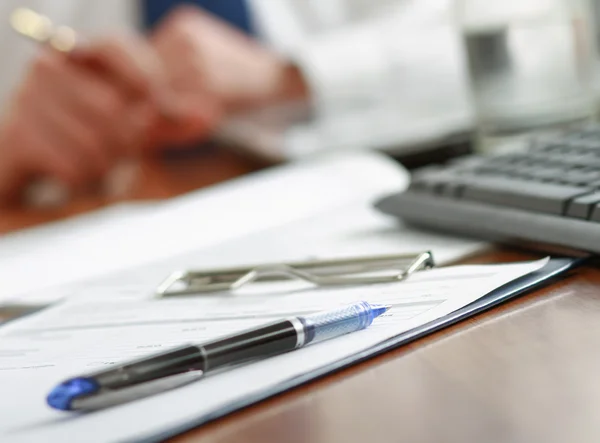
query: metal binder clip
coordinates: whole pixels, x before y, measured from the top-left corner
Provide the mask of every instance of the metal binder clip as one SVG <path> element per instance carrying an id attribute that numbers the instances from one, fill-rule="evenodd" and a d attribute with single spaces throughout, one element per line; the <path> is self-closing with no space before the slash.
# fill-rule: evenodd
<path id="1" fill-rule="evenodd" d="M 233 291 L 258 280 L 272 282 L 298 279 L 322 287 L 330 286 L 387 283 L 403 280 L 415 272 L 434 267 L 434 261 L 431 252 L 424 252 L 419 254 L 403 255 L 388 255 L 358 258 L 321 260 L 293 263 L 267 264 L 249 267 L 230 268 L 201 271 L 182 271 L 173 273 L 157 287 L 156 293 L 158 297 L 199 294 L 223 291 Z"/>

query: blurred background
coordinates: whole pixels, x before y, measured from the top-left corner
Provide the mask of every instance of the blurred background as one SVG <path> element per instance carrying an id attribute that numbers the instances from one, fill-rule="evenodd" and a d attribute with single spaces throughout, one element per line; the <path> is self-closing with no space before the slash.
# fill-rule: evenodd
<path id="1" fill-rule="evenodd" d="M 194 1 L 50 0 L 4 0 L 0 12 L 5 19 L 0 40 L 0 100 L 4 114 L 0 129 L 1 176 L 8 177 L 4 201 L 17 192 L 20 204 L 56 209 L 81 197 L 97 196 L 94 204 L 142 198 L 163 198 L 273 165 L 342 150 L 380 150 L 392 156 L 409 168 L 440 162 L 480 149 L 493 149 L 498 141 L 543 129 L 595 121 L 600 99 L 599 0 L 538 0 L 493 2 L 488 0 L 198 0 Z M 125 118 L 102 122 L 74 121 L 69 112 L 79 118 L 100 99 L 73 81 L 69 97 L 60 69 L 82 72 L 82 63 L 67 55 L 46 73 L 39 74 L 40 54 L 58 51 L 47 41 L 38 42 L 15 30 L 8 20 L 17 8 L 28 8 L 48 18 L 24 30 L 37 29 L 41 41 L 60 28 L 68 27 L 77 33 L 79 53 L 97 50 L 102 63 L 135 66 L 136 44 L 140 53 L 154 51 L 168 85 L 187 106 L 189 121 L 173 123 L 173 128 L 146 129 L 145 138 L 155 142 L 131 155 L 116 151 L 113 134 Z M 83 159 L 81 138 L 72 138 L 76 124 L 98 150 L 111 151 L 111 168 L 85 176 L 91 159 Z M 86 74 L 109 85 L 122 82 L 95 58 L 93 69 L 85 63 Z M 157 81 L 143 65 L 134 80 Z M 72 179 L 60 166 L 60 158 L 71 156 Z M 109 40 L 117 56 L 105 56 L 98 48 Z M 69 100 L 80 100 L 62 114 L 56 110 Z M 121 108 L 124 117 L 132 112 Z"/>

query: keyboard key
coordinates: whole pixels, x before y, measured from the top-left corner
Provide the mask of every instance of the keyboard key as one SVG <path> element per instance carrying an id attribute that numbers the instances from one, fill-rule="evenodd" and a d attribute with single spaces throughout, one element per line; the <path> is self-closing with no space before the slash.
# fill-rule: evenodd
<path id="1" fill-rule="evenodd" d="M 449 164 L 453 170 L 460 171 L 471 170 L 480 165 L 489 161 L 486 157 L 482 156 L 477 156 L 473 155 L 473 156 L 460 157 L 450 161 Z"/>
<path id="2" fill-rule="evenodd" d="M 434 192 L 440 195 L 450 196 L 451 197 L 458 196 L 464 185 L 464 179 L 459 174 L 449 170 L 440 172 L 430 179 L 430 182 L 433 183 L 433 188 Z"/>
<path id="3" fill-rule="evenodd" d="M 455 197 L 459 195 L 465 182 L 459 172 L 450 170 L 443 170 L 439 167 L 434 169 L 419 170 L 419 173 L 415 174 L 411 182 L 410 187 L 411 191 L 423 192 L 431 194 L 437 194 L 449 197 Z"/>
<path id="4" fill-rule="evenodd" d="M 596 155 L 592 153 L 578 152 L 575 151 L 569 152 L 568 151 L 563 153 L 550 153 L 540 152 L 532 153 L 530 157 L 532 160 L 542 165 L 550 163 L 563 166 L 564 167 L 584 167 L 588 166 L 595 167 L 600 167 L 600 158 Z"/>
<path id="5" fill-rule="evenodd" d="M 419 169 L 414 172 L 413 175 L 410 186 L 411 190 L 427 192 L 433 192 L 436 185 L 435 177 L 444 170 L 440 166 L 434 165 L 436 166 L 430 166 Z"/>
<path id="6" fill-rule="evenodd" d="M 596 204 L 600 203 L 600 192 L 594 192 L 594 193 L 578 197 L 569 203 L 566 215 L 570 217 L 573 217 L 585 219 L 589 219 L 591 215 L 593 209 Z"/>
<path id="7" fill-rule="evenodd" d="M 486 166 L 490 166 L 511 165 L 518 164 L 528 160 L 528 156 L 523 153 L 512 153 L 508 154 L 501 154 L 497 155 L 489 156 L 485 164 Z"/>
<path id="8" fill-rule="evenodd" d="M 534 152 L 559 153 L 563 152 L 564 146 L 564 145 L 560 143 L 550 142 L 548 143 L 542 143 L 534 148 Z"/>
<path id="9" fill-rule="evenodd" d="M 559 177 L 559 181 L 575 185 L 583 186 L 587 186 L 588 184 L 593 183 L 600 180 L 600 171 L 588 170 L 582 169 L 573 169 L 568 171 L 561 177 Z"/>
<path id="10" fill-rule="evenodd" d="M 592 208 L 590 220 L 598 222 L 600 222 L 600 204 L 597 204 Z"/>
<path id="11" fill-rule="evenodd" d="M 590 193 L 585 188 L 549 183 L 542 183 L 502 177 L 482 177 L 467 183 L 462 193 L 463 199 L 473 200 L 491 204 L 506 206 L 551 214 L 561 215 L 565 213 L 566 205 L 569 201 L 579 196 Z"/>
<path id="12" fill-rule="evenodd" d="M 590 153 L 597 153 L 600 146 L 599 140 L 580 140 L 573 142 L 568 142 L 569 146 L 573 146 L 576 147 L 581 150 Z"/>
<path id="13" fill-rule="evenodd" d="M 539 181 L 553 181 L 557 180 L 565 175 L 566 171 L 564 168 L 552 167 L 548 167 L 541 165 L 535 166 L 529 166 L 520 170 L 524 177 L 533 179 Z"/>
<path id="14" fill-rule="evenodd" d="M 459 197 L 464 189 L 464 183 L 458 180 L 454 181 L 450 181 L 443 184 L 437 191 L 442 195 L 448 197 Z"/>

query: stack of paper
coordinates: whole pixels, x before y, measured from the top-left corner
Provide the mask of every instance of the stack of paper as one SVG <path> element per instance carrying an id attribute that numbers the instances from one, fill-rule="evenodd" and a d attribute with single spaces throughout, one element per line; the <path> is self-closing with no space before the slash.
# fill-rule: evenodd
<path id="1" fill-rule="evenodd" d="M 272 292 L 259 284 L 257 292 L 159 300 L 152 296 L 158 284 L 174 270 L 206 268 L 323 258 L 424 252 L 431 249 L 438 264 L 451 262 L 488 246 L 482 242 L 421 232 L 376 212 L 371 205 L 383 194 L 403 189 L 409 180 L 407 172 L 391 160 L 377 154 L 356 153 L 321 158 L 258 174 L 163 203 L 136 207 L 122 207 L 38 229 L 21 232 L 0 240 L 0 304 L 59 304 L 0 328 L 0 441 L 123 441 L 161 432 L 191 420 L 219 414 L 274 391 L 315 370 L 324 370 L 330 365 L 407 330 L 458 309 L 503 284 L 540 267 L 542 262 L 497 266 L 470 266 L 426 271 L 405 282 L 340 289 L 316 290 L 309 288 L 291 292 Z M 179 390 L 98 413 L 72 417 L 50 410 L 43 401 L 48 390 L 63 378 L 185 342 L 198 341 L 285 316 L 307 313 L 360 300 L 393 304 L 392 310 L 367 330 L 215 376 Z"/>
<path id="2" fill-rule="evenodd" d="M 290 292 L 269 292 L 265 286 L 249 293 L 205 296 L 179 299 L 152 299 L 149 292 L 139 287 L 120 294 L 101 288 L 92 288 L 80 298 L 7 325 L 0 332 L 0 436 L 2 442 L 57 441 L 109 442 L 138 440 L 165 432 L 189 422 L 206 420 L 279 390 L 296 379 L 329 366 L 410 329 L 446 315 L 476 300 L 498 287 L 542 267 L 546 260 L 518 264 L 447 267 L 418 273 L 405 282 L 336 289 L 309 289 Z M 103 411 L 83 415 L 55 412 L 45 405 L 45 396 L 56 383 L 68 377 L 184 343 L 197 342 L 286 316 L 303 314 L 358 301 L 392 304 L 392 309 L 368 329 L 209 377 L 186 387 Z"/>

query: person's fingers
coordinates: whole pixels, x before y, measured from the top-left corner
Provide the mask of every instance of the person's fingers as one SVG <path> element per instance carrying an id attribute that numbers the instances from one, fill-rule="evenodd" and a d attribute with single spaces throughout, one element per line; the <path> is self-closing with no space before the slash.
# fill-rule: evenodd
<path id="1" fill-rule="evenodd" d="M 204 31 L 196 25 L 196 21 L 191 19 L 197 13 L 196 8 L 184 6 L 171 13 L 165 21 L 150 35 L 150 41 L 162 61 L 170 87 L 178 94 L 192 94 L 198 91 L 209 91 L 209 86 L 205 80 L 206 73 L 210 70 L 206 63 L 205 46 L 203 42 Z"/>
<path id="2" fill-rule="evenodd" d="M 154 117 L 152 113 L 153 107 L 142 103 L 134 108 L 142 108 L 145 112 L 132 112 L 132 106 L 123 93 L 99 75 L 73 63 L 66 62 L 64 58 L 48 52 L 40 56 L 36 63 L 38 88 L 48 90 L 52 97 L 45 100 L 55 103 L 60 103 L 87 126 L 94 129 L 98 135 L 105 141 L 107 152 L 114 157 L 128 156 L 137 153 L 141 138 Z"/>
<path id="3" fill-rule="evenodd" d="M 40 105 L 47 102 L 52 89 L 48 87 L 47 80 L 53 76 L 55 71 L 49 67 L 54 63 L 52 58 L 44 55 L 35 60 L 17 93 L 11 102 L 6 112 L 3 127 L 3 144 L 10 145 L 12 161 L 12 168 L 20 170 L 20 175 L 30 177 L 47 174 L 67 184 L 75 183 L 79 174 L 77 165 L 70 156 L 64 155 L 58 147 L 56 142 L 46 130 L 40 110 Z"/>
<path id="4" fill-rule="evenodd" d="M 156 114 L 151 107 L 143 103 L 139 103 L 128 106 L 122 116 L 113 122 L 111 137 L 111 143 L 115 144 L 125 156 L 135 156 L 140 154 L 142 148 L 146 145 L 147 141 L 150 136 L 151 127 L 157 118 Z"/>
<path id="5" fill-rule="evenodd" d="M 61 56 L 50 51 L 45 51 L 38 56 L 32 70 L 32 87 L 28 91 L 35 90 L 37 94 L 46 96 L 44 102 L 58 103 L 72 110 L 95 127 L 108 127 L 115 116 L 121 115 L 125 107 L 124 100 L 115 88 L 111 88 L 106 82 L 88 72 L 83 71 L 78 67 L 66 62 Z"/>
<path id="6" fill-rule="evenodd" d="M 214 131 L 223 117 L 223 113 L 216 100 L 211 99 L 209 95 L 204 94 L 195 98 L 190 96 L 182 97 L 178 104 L 181 106 L 180 113 L 183 117 L 175 123 L 164 119 L 160 121 L 155 129 L 153 137 L 157 144 L 171 145 L 186 144 L 190 142 L 203 140 L 208 138 Z"/>
<path id="7" fill-rule="evenodd" d="M 30 178 L 31 170 L 27 168 L 27 164 L 24 160 L 24 151 L 27 146 L 26 142 L 20 133 L 23 127 L 22 120 L 14 119 L 15 115 L 12 108 L 9 108 L 0 126 L 0 204 L 7 202 L 13 202 L 19 198 L 19 191 L 22 187 Z"/>
<path id="8" fill-rule="evenodd" d="M 80 174 L 77 162 L 58 148 L 57 144 L 46 134 L 38 128 L 33 129 L 22 127 L 15 129 L 15 134 L 12 140 L 18 140 L 21 147 L 19 155 L 24 174 L 31 176 L 39 175 L 52 177 L 70 186 L 75 186 L 79 181 Z M 39 124 L 38 118 L 30 118 L 27 119 L 27 125 Z"/>
<path id="9" fill-rule="evenodd" d="M 219 100 L 211 94 L 207 87 L 203 74 L 205 70 L 204 61 L 198 51 L 197 45 L 193 42 L 193 36 L 188 34 L 186 27 L 179 25 L 178 20 L 170 17 L 158 32 L 153 35 L 152 42 L 168 70 L 169 85 L 174 95 L 172 103 L 177 107 L 177 115 L 181 116 L 175 122 L 161 119 L 155 139 L 169 146 L 185 145 L 189 142 L 207 140 L 222 117 L 222 111 L 219 105 Z"/>
<path id="10" fill-rule="evenodd" d="M 77 171 L 69 177 L 70 181 L 81 182 L 100 176 L 108 169 L 114 156 L 110 151 L 104 141 L 104 137 L 107 127 L 98 126 L 97 122 L 91 120 L 78 108 L 73 107 L 73 103 L 64 100 L 64 94 L 60 88 L 52 88 L 48 87 L 54 82 L 44 82 L 45 79 L 38 78 L 38 83 L 32 89 L 38 97 L 27 96 L 22 104 L 21 108 L 29 114 L 28 121 L 32 132 L 43 135 L 44 141 L 43 145 L 49 147 L 53 153 L 57 153 L 71 164 L 75 163 Z M 49 70 L 47 80 L 51 79 L 56 72 Z"/>
<path id="11" fill-rule="evenodd" d="M 141 37 L 130 35 L 112 36 L 96 42 L 89 43 L 75 50 L 71 55 L 71 59 L 86 65 L 92 64 L 98 70 L 103 71 L 135 98 L 144 100 L 148 99 L 164 112 L 170 112 L 169 105 L 169 94 L 167 78 L 161 60 L 151 45 Z"/>
<path id="12" fill-rule="evenodd" d="M 81 119 L 68 109 L 58 106 L 42 106 L 39 108 L 41 129 L 49 135 L 63 155 L 73 159 L 78 165 L 78 179 L 83 182 L 103 176 L 114 162 L 114 157 L 104 140 L 104 132 L 100 131 Z"/>
<path id="13" fill-rule="evenodd" d="M 200 9 L 190 5 L 182 4 L 169 13 L 165 19 L 150 33 L 150 40 L 153 45 L 160 45 L 163 43 L 167 44 L 171 42 L 183 45 L 182 49 L 189 49 L 192 45 L 192 39 L 198 32 L 198 25 L 206 26 L 210 26 L 210 20 L 199 21 L 207 15 Z"/>
<path id="14" fill-rule="evenodd" d="M 169 74 L 169 83 L 174 92 L 181 94 L 184 93 L 192 93 L 196 91 L 205 91 L 210 92 L 210 85 L 205 74 L 206 70 L 203 64 L 203 60 L 197 57 L 189 57 L 188 61 L 184 64 L 174 61 L 170 64 L 172 68 Z"/>

